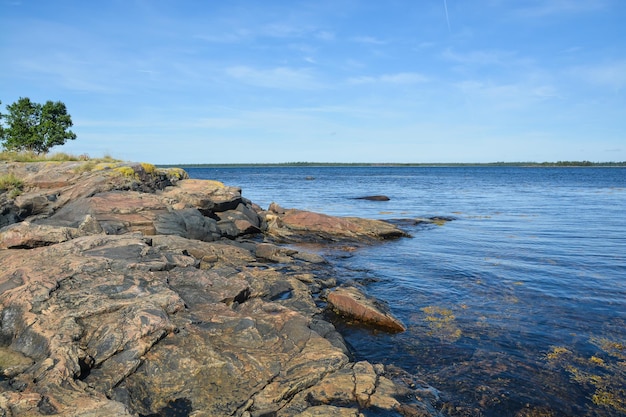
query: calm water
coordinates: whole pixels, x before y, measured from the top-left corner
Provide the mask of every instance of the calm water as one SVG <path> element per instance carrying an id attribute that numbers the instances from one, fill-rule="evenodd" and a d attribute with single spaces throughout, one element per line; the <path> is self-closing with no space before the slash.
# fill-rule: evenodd
<path id="1" fill-rule="evenodd" d="M 626 168 L 394 167 L 314 167 L 238 168 L 193 168 L 187 170 L 192 178 L 209 178 L 242 188 L 243 195 L 266 209 L 269 203 L 332 214 L 385 219 L 407 219 L 435 216 L 452 216 L 457 219 L 441 225 L 403 227 L 415 237 L 388 242 L 334 258 L 341 280 L 361 282 L 369 293 L 387 302 L 394 313 L 408 325 L 408 332 L 392 336 L 357 328 L 343 329 L 358 358 L 395 364 L 419 376 L 440 391 L 444 410 L 454 416 L 626 416 Z M 375 202 L 351 198 L 382 193 L 392 199 L 387 202 Z"/>

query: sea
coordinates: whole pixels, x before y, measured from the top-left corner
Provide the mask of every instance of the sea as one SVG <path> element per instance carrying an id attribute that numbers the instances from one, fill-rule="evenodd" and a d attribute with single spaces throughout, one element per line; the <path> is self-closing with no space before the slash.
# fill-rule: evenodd
<path id="1" fill-rule="evenodd" d="M 394 221 L 413 237 L 377 243 L 350 251 L 330 249 L 323 253 L 334 264 L 338 281 L 361 286 L 368 294 L 382 301 L 409 329 L 397 335 L 351 325 L 337 324 L 357 359 L 397 366 L 437 390 L 440 410 L 448 416 L 513 416 L 517 417 L 604 416 L 626 416 L 626 168 L 596 167 L 445 166 L 349 166 L 251 166 L 186 168 L 191 178 L 216 180 L 241 188 L 243 196 L 266 209 L 272 201 L 285 208 L 295 208 L 339 216 L 354 216 Z M 390 201 L 371 201 L 356 198 L 373 195 L 386 195 Z M 421 222 L 435 216 L 448 221 Z"/>

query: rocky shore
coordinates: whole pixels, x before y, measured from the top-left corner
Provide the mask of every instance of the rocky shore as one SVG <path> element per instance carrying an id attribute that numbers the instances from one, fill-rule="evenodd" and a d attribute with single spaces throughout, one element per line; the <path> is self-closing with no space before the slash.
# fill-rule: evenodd
<path id="1" fill-rule="evenodd" d="M 338 286 L 333 266 L 318 254 L 301 250 L 297 242 L 362 245 L 408 236 L 396 226 L 382 221 L 353 218 L 340 218 L 272 205 L 266 211 L 243 197 L 240 189 L 214 181 L 190 179 L 181 169 L 158 169 L 149 164 L 98 163 L 88 162 L 0 163 L 0 174 L 19 178 L 23 185 L 19 193 L 0 190 L 0 416 L 380 416 L 437 416 L 437 391 L 394 367 L 353 360 L 344 340 L 327 318 L 326 311 L 392 332 L 403 331 L 405 326 L 376 301 L 356 288 Z"/>

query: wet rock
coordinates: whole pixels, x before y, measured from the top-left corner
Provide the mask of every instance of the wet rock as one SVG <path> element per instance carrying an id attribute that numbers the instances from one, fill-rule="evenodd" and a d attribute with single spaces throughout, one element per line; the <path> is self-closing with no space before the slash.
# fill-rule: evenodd
<path id="1" fill-rule="evenodd" d="M 328 293 L 327 298 L 328 302 L 332 307 L 339 314 L 364 323 L 385 329 L 391 332 L 402 332 L 407 329 L 399 320 L 391 315 L 384 306 L 380 305 L 376 300 L 370 298 L 354 287 L 341 287 L 333 290 Z"/>
<path id="2" fill-rule="evenodd" d="M 368 196 L 356 197 L 355 199 L 365 200 L 374 201 L 388 201 L 391 199 L 390 198 L 384 195 L 370 195 L 372 196 Z"/>

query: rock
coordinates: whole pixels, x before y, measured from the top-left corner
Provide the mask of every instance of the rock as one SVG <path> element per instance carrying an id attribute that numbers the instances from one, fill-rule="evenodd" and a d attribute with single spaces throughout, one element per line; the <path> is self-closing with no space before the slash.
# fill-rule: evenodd
<path id="1" fill-rule="evenodd" d="M 407 233 L 393 225 L 384 221 L 351 217 L 336 217 L 318 213 L 293 209 L 285 210 L 276 205 L 271 205 L 269 211 L 264 215 L 268 226 L 267 233 L 279 239 L 289 241 L 309 241 L 313 240 L 332 241 L 365 241 L 390 239 L 409 236 Z"/>
<path id="2" fill-rule="evenodd" d="M 374 195 L 370 196 L 356 197 L 355 199 L 367 200 L 372 201 L 388 201 L 391 199 L 390 198 L 384 195 Z"/>
<path id="3" fill-rule="evenodd" d="M 214 212 L 221 212 L 236 209 L 243 200 L 239 188 L 225 186 L 223 183 L 216 181 L 188 179 L 177 182 L 176 186 L 166 188 L 162 194 L 165 197 L 172 199 L 185 207 L 191 207 L 196 208 L 204 214 L 207 215 Z"/>
<path id="4" fill-rule="evenodd" d="M 250 207 L 240 203 L 236 209 L 216 213 L 217 217 L 219 218 L 218 225 L 222 234 L 231 238 L 260 233 L 261 231 L 261 219 L 257 212 Z"/>
<path id="5" fill-rule="evenodd" d="M 0 230 L 0 249 L 15 248 L 32 248 L 50 245 L 67 241 L 82 235 L 83 234 L 79 229 L 67 227 L 62 227 L 42 225 L 33 225 L 27 222 L 23 222 L 10 225 Z"/>
<path id="6" fill-rule="evenodd" d="M 21 221 L 18 214 L 19 210 L 12 200 L 7 199 L 5 194 L 0 194 L 0 228 L 4 227 L 11 224 Z"/>
<path id="7" fill-rule="evenodd" d="M 250 251 L 240 246 L 230 245 L 224 242 L 206 242 L 188 239 L 177 236 L 166 236 L 159 235 L 151 237 L 151 242 L 154 248 L 171 252 L 183 254 L 188 254 L 198 260 L 201 269 L 210 269 L 216 266 L 236 266 L 240 267 L 255 264 L 256 258 Z"/>
<path id="8" fill-rule="evenodd" d="M 0 376 L 10 378 L 23 372 L 34 363 L 31 359 L 20 353 L 0 346 Z"/>
<path id="9" fill-rule="evenodd" d="M 221 235 L 216 220 L 203 216 L 198 209 L 190 208 L 189 209 L 175 210 L 157 216 L 154 222 L 155 233 L 163 235 L 175 235 L 186 238 L 204 241 L 214 241 L 220 238 Z"/>
<path id="10" fill-rule="evenodd" d="M 359 415 L 370 412 L 395 415 L 414 406 L 416 397 L 397 380 L 390 379 L 382 365 L 352 362 L 344 340 L 330 321 L 323 320 L 318 298 L 323 289 L 337 285 L 331 266 L 321 256 L 255 239 L 242 240 L 249 233 L 264 233 L 267 223 L 259 207 L 243 198 L 239 189 L 216 182 L 191 180 L 177 170 L 162 172 L 148 164 L 112 164 L 86 171 L 80 163 L 0 165 L 0 172 L 10 169 L 26 181 L 26 194 L 16 203 L 1 194 L 0 256 L 0 416 L 127 416 L 135 415 L 229 416 Z M 278 223 L 273 230 L 305 241 L 309 233 L 315 239 L 376 239 L 402 233 L 389 225 L 304 214 L 304 228 L 296 220 L 298 212 L 277 208 L 268 214 Z"/>
<path id="11" fill-rule="evenodd" d="M 293 256 L 298 252 L 296 250 L 285 248 L 275 245 L 268 243 L 263 243 L 256 246 L 256 256 L 258 257 L 272 262 L 285 263 L 293 262 Z"/>
<path id="12" fill-rule="evenodd" d="M 329 292 L 327 296 L 327 301 L 337 313 L 367 324 L 382 328 L 392 332 L 402 332 L 407 329 L 399 320 L 391 315 L 384 307 L 374 300 L 370 298 L 354 287 L 340 287 Z"/>

